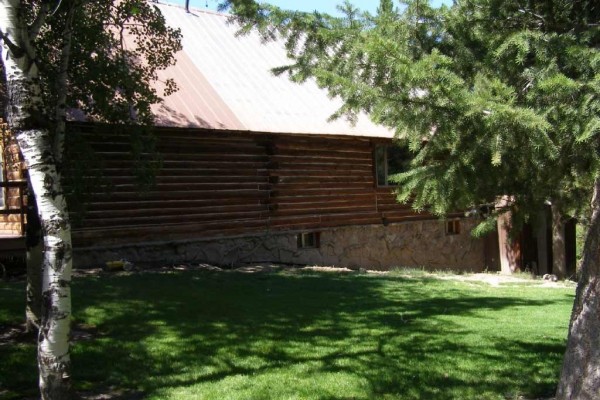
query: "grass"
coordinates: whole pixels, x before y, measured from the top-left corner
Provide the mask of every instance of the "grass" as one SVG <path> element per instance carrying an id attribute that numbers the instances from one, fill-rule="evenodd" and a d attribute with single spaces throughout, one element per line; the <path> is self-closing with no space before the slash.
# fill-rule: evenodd
<path id="1" fill-rule="evenodd" d="M 113 275 L 78 278 L 73 287 L 75 322 L 96 328 L 94 338 L 77 342 L 72 349 L 73 377 L 79 390 L 101 390 L 111 386 L 142 393 L 146 399 L 474 399 L 538 398 L 552 396 L 557 382 L 573 298 L 573 289 L 547 288 L 520 285 L 499 287 L 419 276 L 285 272 L 258 274 L 194 272 L 117 276 Z M 0 398 L 36 395 L 35 354 L 34 344 L 0 346 Z M 0 325 L 19 322 L 22 314 L 23 283 L 0 283 Z"/>

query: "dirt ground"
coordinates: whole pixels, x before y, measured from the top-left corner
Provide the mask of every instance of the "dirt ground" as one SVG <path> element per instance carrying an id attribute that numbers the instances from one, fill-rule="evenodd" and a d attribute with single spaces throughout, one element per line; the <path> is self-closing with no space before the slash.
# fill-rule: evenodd
<path id="1" fill-rule="evenodd" d="M 515 284 L 554 288 L 575 287 L 576 283 L 568 280 L 558 281 L 547 280 L 524 273 L 513 275 L 506 275 L 495 272 L 479 273 L 429 272 L 416 269 L 407 269 L 405 274 L 401 268 L 393 271 L 385 271 L 362 269 L 358 270 L 328 266 L 293 266 L 265 263 L 263 264 L 254 264 L 233 268 L 223 268 L 207 264 L 189 265 L 185 264 L 152 268 L 138 268 L 134 266 L 130 271 L 119 270 L 113 271 L 107 271 L 99 268 L 93 269 L 78 269 L 73 272 L 74 277 L 104 274 L 166 273 L 180 271 L 204 271 L 228 273 L 234 272 L 243 273 L 264 273 L 280 271 L 316 271 L 329 273 L 352 274 L 366 274 L 383 275 L 392 274 L 409 278 L 425 277 L 434 279 L 453 280 L 468 282 L 479 282 L 486 283 L 493 287 L 497 287 L 504 284 Z"/>

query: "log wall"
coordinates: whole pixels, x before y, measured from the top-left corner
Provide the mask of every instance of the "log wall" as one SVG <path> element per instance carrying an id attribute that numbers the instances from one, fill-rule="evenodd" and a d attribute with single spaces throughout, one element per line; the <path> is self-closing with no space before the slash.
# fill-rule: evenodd
<path id="1" fill-rule="evenodd" d="M 396 204 L 390 188 L 377 188 L 374 179 L 373 153 L 374 143 L 368 138 L 237 133 L 194 130 L 157 130 L 157 148 L 163 160 L 155 186 L 141 193 L 132 173 L 131 149 L 128 136 L 104 132 L 101 136 L 91 126 L 81 125 L 76 127 L 88 140 L 97 155 L 104 159 L 104 174 L 113 187 L 110 192 L 99 191 L 92 196 L 81 226 L 74 229 L 73 239 L 76 246 L 100 246 L 130 242 L 163 241 L 263 233 L 264 232 L 314 230 L 344 226 L 393 223 L 413 219 L 429 219 L 430 215 L 417 215 L 409 207 Z"/>

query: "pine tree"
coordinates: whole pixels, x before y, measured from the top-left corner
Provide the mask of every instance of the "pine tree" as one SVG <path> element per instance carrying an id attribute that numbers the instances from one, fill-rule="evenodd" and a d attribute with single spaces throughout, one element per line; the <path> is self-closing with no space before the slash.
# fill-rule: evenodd
<path id="1" fill-rule="evenodd" d="M 595 1 L 458 0 L 449 8 L 433 9 L 423 0 L 411 0 L 396 8 L 391 0 L 381 0 L 377 14 L 359 13 L 347 2 L 343 7 L 345 18 L 335 18 L 317 13 L 287 12 L 271 6 L 260 8 L 234 7 L 246 29 L 259 28 L 266 40 L 280 34 L 284 37 L 292 64 L 276 69 L 297 81 L 312 79 L 344 102 L 336 116 L 354 118 L 359 111 L 367 112 L 374 121 L 395 130 L 398 141 L 408 144 L 414 155 L 410 170 L 397 176 L 399 200 L 442 216 L 452 210 L 474 208 L 494 202 L 499 196 L 509 196 L 516 223 L 535 217 L 544 203 L 551 202 L 555 221 L 560 222 L 563 214 L 585 208 L 581 198 L 593 196 L 590 230 L 586 240 L 579 284 L 570 329 L 568 347 L 557 398 L 593 399 L 600 393 L 600 321 L 598 299 L 600 295 L 600 201 L 599 146 L 600 120 L 600 5 Z M 476 231 L 480 233 L 495 224 L 494 216 L 506 209 L 495 211 Z"/>

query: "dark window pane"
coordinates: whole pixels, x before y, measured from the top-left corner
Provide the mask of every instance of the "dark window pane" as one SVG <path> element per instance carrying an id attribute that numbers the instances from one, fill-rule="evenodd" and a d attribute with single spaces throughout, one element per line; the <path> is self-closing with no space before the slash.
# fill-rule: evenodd
<path id="1" fill-rule="evenodd" d="M 312 248 L 320 248 L 320 232 L 309 232 L 307 233 L 301 233 L 297 235 L 297 246 L 299 249 Z"/>
<path id="2" fill-rule="evenodd" d="M 396 174 L 408 171 L 410 165 L 411 155 L 408 147 L 404 146 L 393 145 L 387 148 L 387 175 L 388 184 L 396 184 L 390 181 L 390 177 Z"/>
<path id="3" fill-rule="evenodd" d="M 375 149 L 376 174 L 377 182 L 377 186 L 383 186 L 387 185 L 386 161 L 386 146 L 380 146 Z"/>
<path id="4" fill-rule="evenodd" d="M 380 146 L 376 147 L 374 155 L 375 161 L 377 185 L 382 186 L 397 185 L 397 183 L 391 181 L 390 178 L 395 174 L 408 171 L 412 155 L 407 146 L 390 145 L 388 146 Z"/>

